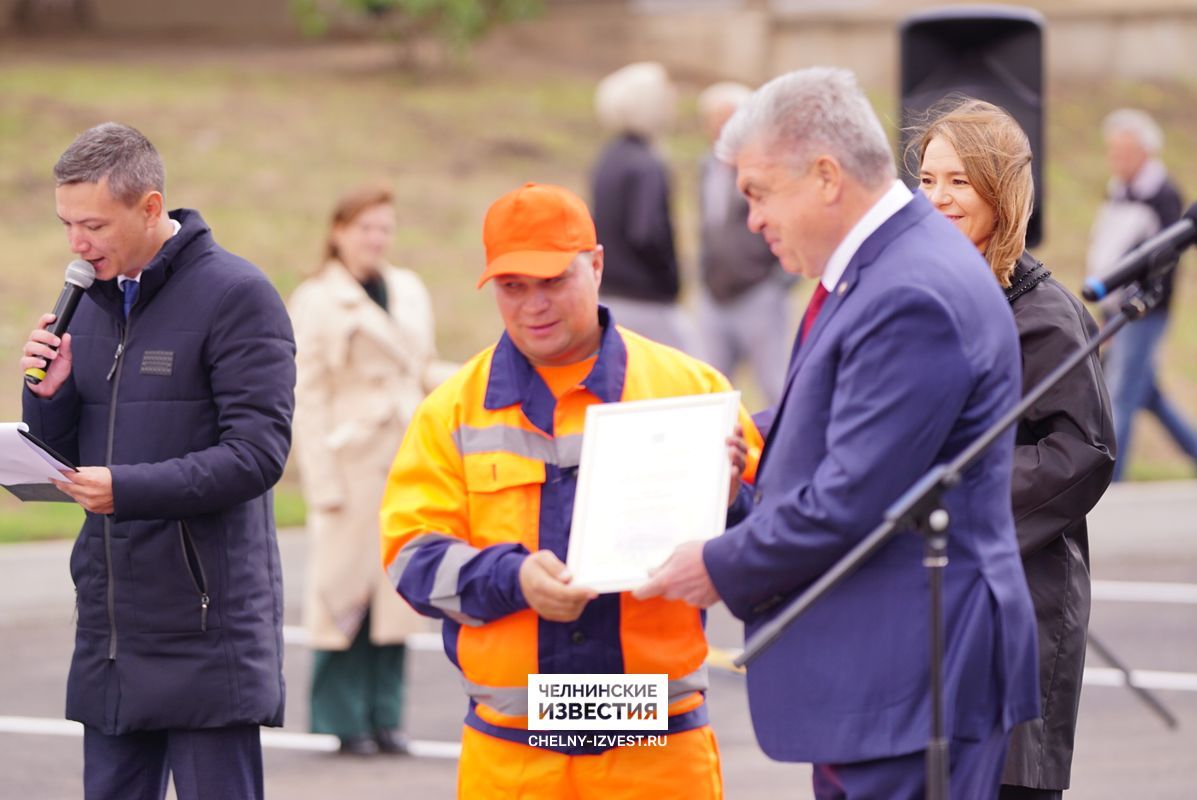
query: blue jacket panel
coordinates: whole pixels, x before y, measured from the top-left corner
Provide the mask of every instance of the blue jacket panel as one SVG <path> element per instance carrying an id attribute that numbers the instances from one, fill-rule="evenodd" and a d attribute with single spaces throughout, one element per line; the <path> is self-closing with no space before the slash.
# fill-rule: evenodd
<path id="1" fill-rule="evenodd" d="M 280 297 L 260 269 L 218 247 L 198 212 L 182 209 L 171 214 L 182 226 L 143 271 L 140 294 L 126 324 L 116 280 L 97 282 L 86 293 L 71 323 L 73 368 L 70 380 L 48 401 L 24 392 L 24 417 L 35 434 L 80 465 L 109 465 L 113 476 L 114 514 L 87 514 L 70 560 L 79 606 L 76 642 L 67 688 L 67 716 L 111 734 L 147 729 L 212 727 L 254 723 L 281 725 L 283 714 L 281 573 L 270 489 L 281 476 L 289 449 L 294 382 L 294 344 L 289 319 Z"/>
<path id="2" fill-rule="evenodd" d="M 952 459 L 1018 401 L 1021 392 L 1018 338 L 1008 305 L 977 250 L 918 195 L 862 244 L 791 362 L 786 391 L 776 412 L 757 476 L 757 507 L 744 522 L 705 546 L 704 558 L 718 591 L 751 635 L 880 523 L 885 510 L 931 467 Z M 928 598 L 921 538 L 900 532 L 855 573 L 803 615 L 747 671 L 755 733 L 767 755 L 782 760 L 842 763 L 894 756 L 924 749 L 930 736 Z M 952 520 L 946 583 L 946 722 L 951 736 L 974 739 L 1037 714 L 1035 622 L 1015 539 L 1010 500 L 1013 429 L 1001 438 L 945 497 Z"/>

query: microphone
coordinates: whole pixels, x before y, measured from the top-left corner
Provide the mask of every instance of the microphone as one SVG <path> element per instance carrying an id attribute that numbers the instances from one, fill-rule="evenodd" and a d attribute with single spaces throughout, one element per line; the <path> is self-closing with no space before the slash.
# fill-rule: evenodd
<path id="1" fill-rule="evenodd" d="M 1121 258 L 1113 270 L 1103 278 L 1092 277 L 1086 280 L 1081 293 L 1085 300 L 1092 302 L 1099 301 L 1120 288 L 1144 277 L 1151 272 L 1176 260 L 1185 248 L 1197 241 L 1197 203 L 1185 210 L 1181 219 L 1146 241 Z"/>
<path id="2" fill-rule="evenodd" d="M 46 330 L 59 338 L 65 333 L 81 298 L 86 290 L 92 285 L 95 279 L 95 268 L 87 261 L 78 259 L 71 262 L 66 268 L 64 287 L 52 311 L 56 318 Z M 46 363 L 41 368 L 31 367 L 25 371 L 26 380 L 30 383 L 36 385 L 44 379 L 46 374 L 45 369 L 50 365 Z"/>

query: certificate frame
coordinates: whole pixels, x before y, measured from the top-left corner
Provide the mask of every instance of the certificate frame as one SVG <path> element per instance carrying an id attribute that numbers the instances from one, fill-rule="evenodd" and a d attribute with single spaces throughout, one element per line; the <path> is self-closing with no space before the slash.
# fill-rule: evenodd
<path id="1" fill-rule="evenodd" d="M 649 570 L 662 564 L 677 545 L 687 541 L 713 539 L 725 530 L 730 469 L 726 440 L 733 432 L 740 410 L 740 392 L 732 391 L 668 398 L 593 405 L 587 409 L 567 558 L 573 584 L 605 593 L 633 590 L 649 580 Z"/>

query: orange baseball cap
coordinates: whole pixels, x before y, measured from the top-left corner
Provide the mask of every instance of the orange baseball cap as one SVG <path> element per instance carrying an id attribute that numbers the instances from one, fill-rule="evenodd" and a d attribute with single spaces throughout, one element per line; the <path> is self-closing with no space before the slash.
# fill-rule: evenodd
<path id="1" fill-rule="evenodd" d="M 586 204 L 576 195 L 561 187 L 547 184 L 527 183 L 522 187 L 504 195 L 491 205 L 485 217 L 483 235 L 487 264 L 478 284 L 479 288 L 496 275 L 514 274 L 543 278 L 555 277 L 565 271 L 579 252 L 597 249 L 596 229 Z"/>

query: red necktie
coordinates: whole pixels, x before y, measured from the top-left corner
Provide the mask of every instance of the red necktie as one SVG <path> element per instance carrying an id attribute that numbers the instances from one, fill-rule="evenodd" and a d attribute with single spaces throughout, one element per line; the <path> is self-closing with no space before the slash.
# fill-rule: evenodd
<path id="1" fill-rule="evenodd" d="M 804 342 L 818 315 L 829 293 L 820 280 L 809 302 L 803 317 L 801 326 L 800 343 Z"/>

